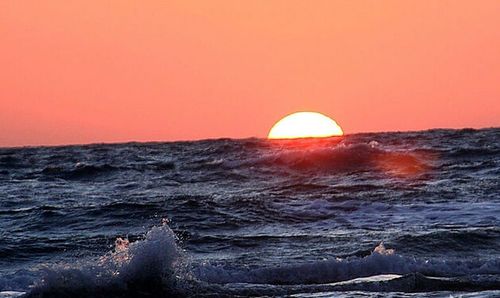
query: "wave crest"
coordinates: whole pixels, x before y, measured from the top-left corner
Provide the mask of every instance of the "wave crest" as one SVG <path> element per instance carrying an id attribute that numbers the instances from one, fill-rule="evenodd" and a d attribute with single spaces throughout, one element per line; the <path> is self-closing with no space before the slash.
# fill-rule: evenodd
<path id="1" fill-rule="evenodd" d="M 357 257 L 339 258 L 304 264 L 290 264 L 277 267 L 250 269 L 228 268 L 208 265 L 197 268 L 196 276 L 205 282 L 221 284 L 238 283 L 284 285 L 325 284 L 384 274 L 395 274 L 402 275 L 417 273 L 432 276 L 450 276 L 479 274 L 500 274 L 500 261 L 496 260 L 480 261 L 482 260 L 471 261 L 457 260 L 453 261 L 437 260 L 425 260 L 399 255 L 392 249 L 388 249 L 381 243 L 374 249 L 370 255 L 362 258 Z"/>
<path id="2" fill-rule="evenodd" d="M 153 227 L 146 235 L 144 239 L 130 244 L 125 240 L 119 238 L 116 242 L 114 251 L 102 257 L 96 265 L 88 264 L 79 267 L 69 266 L 44 270 L 44 276 L 40 283 L 29 293 L 28 297 L 68 296 L 84 297 L 91 296 L 123 296 L 127 297 L 142 296 L 152 293 L 162 293 L 173 296 L 180 295 L 183 291 L 183 286 L 190 278 L 185 268 L 181 251 L 176 243 L 177 238 L 165 222 L 162 226 Z"/>
<path id="3" fill-rule="evenodd" d="M 270 153 L 261 157 L 255 161 L 250 162 L 253 164 L 275 167 L 285 167 L 293 170 L 302 171 L 350 172 L 367 171 L 378 171 L 393 174 L 399 176 L 411 176 L 421 174 L 430 169 L 435 157 L 433 153 L 404 150 L 397 151 L 384 148 L 377 142 L 373 141 L 368 143 L 354 144 L 347 144 L 341 143 L 332 147 L 321 145 L 315 147 L 299 148 L 278 148 Z"/>

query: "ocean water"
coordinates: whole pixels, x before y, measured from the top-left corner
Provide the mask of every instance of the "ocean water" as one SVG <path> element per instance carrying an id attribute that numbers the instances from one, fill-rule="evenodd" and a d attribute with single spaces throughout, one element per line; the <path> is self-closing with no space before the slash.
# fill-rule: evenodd
<path id="1" fill-rule="evenodd" d="M 247 296 L 338 297 L 500 297 L 500 128 L 478 130 L 433 130 L 417 132 L 355 134 L 339 138 L 279 141 L 260 139 L 225 139 L 188 142 L 105 144 L 54 147 L 0 148 L 0 297 L 218 297 Z"/>

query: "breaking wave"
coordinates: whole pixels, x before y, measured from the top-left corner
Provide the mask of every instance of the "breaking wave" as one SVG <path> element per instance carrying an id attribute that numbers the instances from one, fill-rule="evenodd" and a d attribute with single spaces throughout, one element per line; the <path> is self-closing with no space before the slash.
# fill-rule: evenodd
<path id="1" fill-rule="evenodd" d="M 183 294 L 190 279 L 183 261 L 182 253 L 176 243 L 176 236 L 166 223 L 161 226 L 154 227 L 146 234 L 145 239 L 128 244 L 128 240 L 117 238 L 114 251 L 100 258 L 96 264 L 86 264 L 77 267 L 71 266 L 64 266 L 53 269 L 45 268 L 42 279 L 27 296 L 29 297 L 40 297 L 55 296 L 59 297 L 72 296 L 102 296 L 106 295 L 131 297 L 136 296 L 145 296 L 155 293 L 161 293 L 174 296 Z"/>
<path id="2" fill-rule="evenodd" d="M 398 255 L 391 249 L 387 249 L 381 242 L 368 257 L 353 257 L 342 259 L 335 259 L 297 265 L 293 264 L 284 265 L 280 267 L 249 269 L 231 269 L 223 267 L 203 266 L 196 269 L 196 276 L 206 282 L 222 284 L 231 283 L 240 283 L 286 285 L 311 284 L 323 284 L 349 280 L 357 278 L 385 274 L 394 274 L 403 275 L 413 273 L 418 273 L 426 275 L 443 277 L 461 275 L 484 274 L 500 274 L 500 260 L 474 261 L 454 260 L 456 261 L 424 260 Z"/>
<path id="3" fill-rule="evenodd" d="M 164 295 L 171 297 L 180 296 L 232 294 L 249 295 L 272 295 L 296 292 L 327 290 L 350 290 L 381 291 L 410 290 L 418 285 L 419 289 L 453 289 L 460 285 L 471 288 L 471 279 L 453 281 L 436 278 L 440 277 L 475 276 L 473 289 L 484 290 L 500 288 L 500 281 L 495 277 L 487 277 L 491 275 L 500 274 L 500 260 L 478 261 L 454 260 L 456 261 L 425 260 L 397 255 L 393 249 L 387 249 L 381 242 L 368 256 L 340 258 L 304 264 L 287 264 L 282 266 L 265 268 L 238 268 L 227 265 L 193 264 L 177 244 L 178 239 L 165 222 L 162 226 L 153 227 L 143 239 L 129 244 L 127 239 L 118 238 L 115 243 L 115 250 L 100 258 L 95 264 L 75 265 L 43 270 L 43 277 L 26 297 L 45 297 L 49 296 L 68 297 L 92 297 L 97 296 L 120 297 L 146 297 Z"/>

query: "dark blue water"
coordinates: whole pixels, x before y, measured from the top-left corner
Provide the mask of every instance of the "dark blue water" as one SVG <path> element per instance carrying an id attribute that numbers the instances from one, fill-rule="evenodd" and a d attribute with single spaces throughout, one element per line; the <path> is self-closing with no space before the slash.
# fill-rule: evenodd
<path id="1" fill-rule="evenodd" d="M 0 149 L 0 298 L 24 294 L 31 297 L 71 297 L 284 296 L 313 297 L 334 296 L 385 297 L 389 292 L 398 297 L 454 295 L 494 297 L 500 293 L 500 129 L 435 130 L 418 132 L 359 134 L 327 139 L 284 141 L 253 139 L 234 140 L 226 139 L 190 142 L 105 144 L 78 146 Z"/>

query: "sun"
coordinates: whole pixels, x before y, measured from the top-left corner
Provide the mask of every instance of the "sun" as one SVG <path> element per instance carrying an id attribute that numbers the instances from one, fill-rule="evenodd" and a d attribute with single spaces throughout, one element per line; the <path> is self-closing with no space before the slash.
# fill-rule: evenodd
<path id="1" fill-rule="evenodd" d="M 336 136 L 342 136 L 343 132 L 340 126 L 332 119 L 318 112 L 297 112 L 286 116 L 277 122 L 270 130 L 268 136 L 269 139 L 285 139 L 308 138 L 320 138 Z"/>

